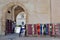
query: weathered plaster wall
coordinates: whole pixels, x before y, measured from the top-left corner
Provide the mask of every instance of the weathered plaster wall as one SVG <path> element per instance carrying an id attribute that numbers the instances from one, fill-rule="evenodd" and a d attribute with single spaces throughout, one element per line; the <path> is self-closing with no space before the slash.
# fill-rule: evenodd
<path id="1" fill-rule="evenodd" d="M 52 17 L 52 23 L 60 23 L 60 0 L 51 0 L 51 5 Z"/>
<path id="2" fill-rule="evenodd" d="M 33 23 L 31 24 L 40 23 L 50 23 L 50 0 L 33 0 L 27 1 L 29 0 L 24 1 L 22 0 L 18 0 L 18 1 L 23 3 L 27 10 L 28 10 L 29 16 L 28 21 L 29 19 L 28 23 Z"/>
<path id="3" fill-rule="evenodd" d="M 50 23 L 50 0 L 18 0 L 18 2 L 22 3 L 26 8 L 29 15 L 28 16 L 28 23 L 32 24 L 39 23 Z M 0 0 L 0 15 L 4 14 L 2 13 L 4 6 L 6 6 L 8 3 L 13 2 L 17 2 L 17 0 Z M 2 27 L 1 24 L 3 23 L 0 21 L 1 25 L 0 23 L 0 27 Z M 0 34 L 4 33 L 3 34 L 5 33 L 1 31 L 0 31 Z M 1 19 L 2 16 L 0 16 L 0 20 Z M 1 29 L 2 28 L 0 28 L 0 29 Z"/>

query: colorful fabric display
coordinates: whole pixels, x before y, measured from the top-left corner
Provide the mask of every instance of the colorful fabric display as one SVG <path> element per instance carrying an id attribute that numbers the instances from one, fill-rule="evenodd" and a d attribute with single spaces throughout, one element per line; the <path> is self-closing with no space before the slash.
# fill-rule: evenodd
<path id="1" fill-rule="evenodd" d="M 50 24 L 49 29 L 50 29 L 49 32 L 50 30 L 50 35 L 53 36 L 55 35 L 55 31 L 54 24 Z"/>
<path id="2" fill-rule="evenodd" d="M 42 35 L 44 35 L 44 24 L 42 24 Z"/>
<path id="3" fill-rule="evenodd" d="M 49 24 L 46 24 L 46 35 L 50 34 L 49 33 Z"/>
<path id="4" fill-rule="evenodd" d="M 44 24 L 43 29 L 44 30 L 43 34 L 46 35 L 46 24 Z"/>
<path id="5" fill-rule="evenodd" d="M 40 34 L 40 24 L 37 24 L 37 32 L 39 36 Z"/>
<path id="6" fill-rule="evenodd" d="M 32 24 L 27 24 L 27 33 L 28 35 L 32 35 Z"/>
<path id="7" fill-rule="evenodd" d="M 40 24 L 40 35 L 48 35 L 49 33 L 49 24 Z"/>
<path id="8" fill-rule="evenodd" d="M 34 36 L 34 24 L 32 24 L 32 33 Z"/>
<path id="9" fill-rule="evenodd" d="M 37 26 L 38 25 L 34 24 L 34 35 L 38 34 L 37 33 Z"/>
<path id="10" fill-rule="evenodd" d="M 52 35 L 52 24 L 50 24 L 49 27 L 49 35 Z"/>
<path id="11" fill-rule="evenodd" d="M 42 35 L 42 24 L 40 24 L 40 35 Z"/>
<path id="12" fill-rule="evenodd" d="M 55 24 L 55 34 L 56 36 L 60 36 L 60 24 Z"/>
<path id="13" fill-rule="evenodd" d="M 55 36 L 55 27 L 53 23 L 52 26 L 52 36 Z"/>

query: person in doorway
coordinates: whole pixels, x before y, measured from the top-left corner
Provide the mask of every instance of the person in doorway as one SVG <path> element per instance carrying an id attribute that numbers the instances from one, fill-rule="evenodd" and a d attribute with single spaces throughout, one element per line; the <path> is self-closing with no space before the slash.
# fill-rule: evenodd
<path id="1" fill-rule="evenodd" d="M 21 36 L 22 28 L 21 24 L 20 26 L 21 30 L 20 28 L 19 38 Z"/>
<path id="2" fill-rule="evenodd" d="M 25 36 L 27 36 L 26 24 L 25 25 Z"/>
<path id="3" fill-rule="evenodd" d="M 13 32 L 12 32 L 13 34 L 16 26 L 16 22 L 13 22 L 12 24 L 12 28 Z"/>
<path id="4" fill-rule="evenodd" d="M 20 36 L 25 36 L 25 27 L 24 22 L 22 22 L 21 29 L 19 35 Z"/>

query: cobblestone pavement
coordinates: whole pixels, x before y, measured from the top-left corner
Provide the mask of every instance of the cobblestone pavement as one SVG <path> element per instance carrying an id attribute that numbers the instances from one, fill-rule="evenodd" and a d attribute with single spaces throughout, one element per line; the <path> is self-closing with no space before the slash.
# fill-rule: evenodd
<path id="1" fill-rule="evenodd" d="M 4 36 L 0 36 L 0 40 L 60 40 L 60 38 L 54 37 L 19 37 L 18 35 L 14 34 L 10 35 Z"/>

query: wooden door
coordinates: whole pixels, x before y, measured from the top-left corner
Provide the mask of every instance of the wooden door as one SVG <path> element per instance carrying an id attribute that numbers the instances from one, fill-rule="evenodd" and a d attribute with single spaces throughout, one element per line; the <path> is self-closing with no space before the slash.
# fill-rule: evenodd
<path id="1" fill-rule="evenodd" d="M 7 19 L 6 22 L 6 27 L 5 34 L 9 34 L 12 33 L 12 21 Z"/>

